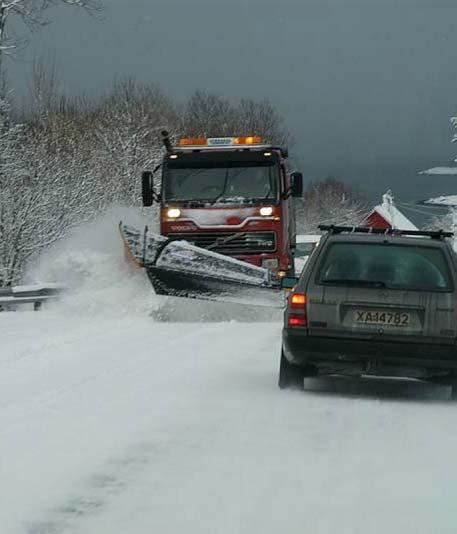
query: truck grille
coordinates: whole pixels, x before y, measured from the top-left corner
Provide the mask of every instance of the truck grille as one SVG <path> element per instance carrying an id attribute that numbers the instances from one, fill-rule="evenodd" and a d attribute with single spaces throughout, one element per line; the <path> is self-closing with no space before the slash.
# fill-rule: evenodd
<path id="1" fill-rule="evenodd" d="M 246 254 L 251 253 L 272 252 L 276 250 L 276 241 L 274 232 L 249 232 L 229 233 L 191 233 L 169 234 L 168 237 L 172 240 L 184 240 L 189 242 L 194 245 L 220 253 L 230 255 L 244 253 Z"/>

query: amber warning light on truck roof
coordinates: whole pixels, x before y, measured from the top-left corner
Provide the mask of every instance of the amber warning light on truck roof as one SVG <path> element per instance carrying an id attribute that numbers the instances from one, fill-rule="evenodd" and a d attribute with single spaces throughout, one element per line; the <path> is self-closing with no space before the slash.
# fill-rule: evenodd
<path id="1" fill-rule="evenodd" d="M 258 136 L 245 136 L 241 137 L 226 137 L 204 138 L 184 138 L 180 140 L 180 146 L 222 146 L 245 145 L 253 145 L 262 143 L 262 138 Z"/>

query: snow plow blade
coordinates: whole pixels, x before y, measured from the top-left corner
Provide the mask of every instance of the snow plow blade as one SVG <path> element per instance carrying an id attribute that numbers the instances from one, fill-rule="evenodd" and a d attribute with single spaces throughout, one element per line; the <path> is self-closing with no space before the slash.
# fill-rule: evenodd
<path id="1" fill-rule="evenodd" d="M 280 288 L 280 281 L 268 270 L 192 245 L 185 241 L 173 241 L 163 236 L 149 233 L 147 226 L 141 231 L 120 222 L 119 227 L 126 251 L 126 257 L 140 267 L 144 268 L 156 294 L 177 297 L 226 302 L 281 308 L 283 304 L 283 294 Z"/>

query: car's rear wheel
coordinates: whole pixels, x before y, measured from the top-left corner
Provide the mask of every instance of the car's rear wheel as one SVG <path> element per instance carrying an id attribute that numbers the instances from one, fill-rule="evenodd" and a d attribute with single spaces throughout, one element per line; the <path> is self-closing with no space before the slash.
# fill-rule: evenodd
<path id="1" fill-rule="evenodd" d="M 303 389 L 304 378 L 306 377 L 315 375 L 315 369 L 311 367 L 302 367 L 290 363 L 286 358 L 283 351 L 281 351 L 278 385 L 280 389 Z"/>

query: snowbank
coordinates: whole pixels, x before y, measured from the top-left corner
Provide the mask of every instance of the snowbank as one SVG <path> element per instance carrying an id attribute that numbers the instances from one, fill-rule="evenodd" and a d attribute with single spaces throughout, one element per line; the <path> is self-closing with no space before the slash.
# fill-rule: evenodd
<path id="1" fill-rule="evenodd" d="M 448 206 L 457 206 L 457 195 L 446 195 L 448 196 L 443 196 L 431 198 L 423 202 L 423 204 L 433 205 Z"/>
<path id="2" fill-rule="evenodd" d="M 457 167 L 435 167 L 420 172 L 419 174 L 428 175 L 457 175 Z"/>

